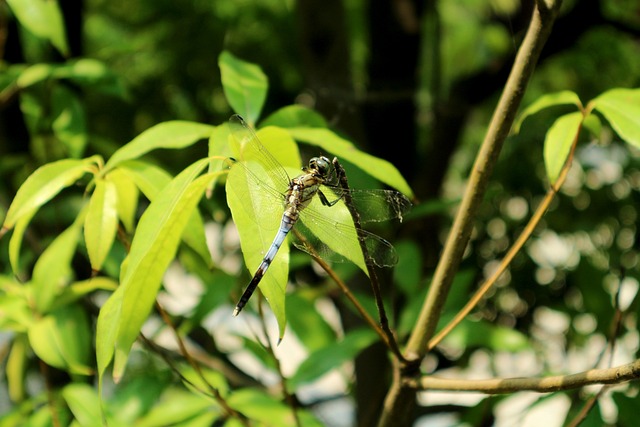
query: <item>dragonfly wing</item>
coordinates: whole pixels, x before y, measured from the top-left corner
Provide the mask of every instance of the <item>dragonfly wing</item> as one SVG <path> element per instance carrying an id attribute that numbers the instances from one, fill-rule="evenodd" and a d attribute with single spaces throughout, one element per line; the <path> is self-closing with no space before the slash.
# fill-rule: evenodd
<path id="1" fill-rule="evenodd" d="M 290 179 L 285 169 L 276 159 L 263 144 L 256 134 L 242 118 L 238 115 L 233 115 L 229 122 L 232 151 L 236 157 L 233 160 L 242 164 L 250 180 L 272 192 L 283 193 L 288 187 Z"/>
<path id="2" fill-rule="evenodd" d="M 317 196 L 307 208 L 302 211 L 300 216 L 301 220 L 296 227 L 322 258 L 331 261 L 340 262 L 349 261 L 354 263 L 366 272 L 366 267 L 359 238 L 363 241 L 368 250 L 368 255 L 375 265 L 382 267 L 394 266 L 397 262 L 397 255 L 391 244 L 383 238 L 361 229 L 360 238 L 355 228 L 351 215 L 346 206 L 342 201 L 330 207 L 322 205 Z M 313 250 L 305 247 L 304 243 L 293 243 L 299 248 L 313 255 Z"/>
<path id="3" fill-rule="evenodd" d="M 393 190 L 362 190 L 352 189 L 346 190 L 339 187 L 335 187 L 331 186 L 330 188 L 336 197 L 345 199 L 348 194 L 360 216 L 360 221 L 364 223 L 371 222 L 378 222 L 396 219 L 402 221 L 404 216 L 410 209 L 412 205 L 411 201 L 400 192 Z"/>

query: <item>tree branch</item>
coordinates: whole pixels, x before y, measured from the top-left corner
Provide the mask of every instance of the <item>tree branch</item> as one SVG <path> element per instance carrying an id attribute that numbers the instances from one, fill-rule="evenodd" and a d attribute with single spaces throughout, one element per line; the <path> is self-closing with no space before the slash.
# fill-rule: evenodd
<path id="1" fill-rule="evenodd" d="M 517 378 L 474 380 L 440 378 L 431 376 L 427 376 L 416 379 L 405 380 L 407 385 L 418 390 L 431 390 L 465 392 L 479 392 L 489 394 L 501 394 L 525 391 L 531 391 L 541 393 L 546 393 L 579 388 L 589 385 L 598 384 L 619 384 L 623 382 L 640 379 L 640 359 L 631 363 L 612 368 L 602 369 L 593 369 L 576 374 L 552 376 L 539 378 Z"/>

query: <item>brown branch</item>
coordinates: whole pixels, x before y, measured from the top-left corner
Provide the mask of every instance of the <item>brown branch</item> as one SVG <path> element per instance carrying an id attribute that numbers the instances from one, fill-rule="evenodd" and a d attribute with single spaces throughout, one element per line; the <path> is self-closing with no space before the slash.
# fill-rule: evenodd
<path id="1" fill-rule="evenodd" d="M 552 376 L 537 378 L 514 378 L 478 380 L 452 379 L 429 376 L 425 376 L 418 379 L 405 380 L 408 386 L 418 390 L 469 392 L 479 392 L 487 394 L 501 394 L 528 391 L 543 393 L 548 393 L 579 388 L 595 384 L 618 384 L 628 381 L 640 379 L 640 359 L 631 363 L 612 368 L 602 369 L 593 369 L 575 374 Z"/>

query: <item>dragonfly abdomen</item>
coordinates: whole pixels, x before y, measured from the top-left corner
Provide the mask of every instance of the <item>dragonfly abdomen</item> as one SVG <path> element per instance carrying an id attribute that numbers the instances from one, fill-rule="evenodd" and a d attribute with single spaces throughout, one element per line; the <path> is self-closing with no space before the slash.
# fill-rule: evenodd
<path id="1" fill-rule="evenodd" d="M 276 255 L 287 235 L 294 225 L 298 218 L 297 211 L 292 216 L 288 209 L 283 215 L 280 227 L 268 251 L 265 255 L 255 274 L 242 295 L 233 312 L 233 316 L 237 316 L 244 307 L 254 292 Z"/>

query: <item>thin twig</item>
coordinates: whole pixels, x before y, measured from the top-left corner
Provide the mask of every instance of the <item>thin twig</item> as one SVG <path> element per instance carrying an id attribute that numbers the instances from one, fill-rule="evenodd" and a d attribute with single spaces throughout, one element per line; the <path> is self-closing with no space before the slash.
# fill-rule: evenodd
<path id="1" fill-rule="evenodd" d="M 346 284 L 335 272 L 318 254 L 310 243 L 294 228 L 293 231 L 298 239 L 304 244 L 307 251 L 313 258 L 318 265 L 325 271 L 338 286 L 347 298 L 353 305 L 360 315 L 380 337 L 388 348 L 393 351 L 393 347 L 389 344 L 387 335 L 384 332 L 379 325 L 364 308 L 350 290 Z"/>
<path id="2" fill-rule="evenodd" d="M 542 393 L 549 393 L 564 390 L 574 389 L 595 384 L 618 384 L 628 381 L 640 379 L 640 359 L 631 363 L 612 368 L 600 369 L 594 369 L 574 374 L 553 376 L 538 378 L 512 378 L 476 380 L 442 378 L 431 376 L 425 376 L 418 379 L 405 379 L 407 386 L 420 390 L 431 390 L 465 392 L 479 392 L 487 394 L 502 394 L 523 391 L 530 391 Z"/>
<path id="3" fill-rule="evenodd" d="M 393 353 L 402 361 L 407 361 L 402 354 L 395 338 L 389 326 L 388 318 L 385 310 L 380 285 L 375 267 L 372 259 L 363 237 L 363 231 L 360 219 L 360 215 L 353 202 L 350 192 L 346 172 L 336 157 L 332 162 L 336 171 L 339 181 L 341 187 L 344 191 L 342 198 L 352 217 L 355 228 L 358 235 L 358 242 L 360 246 L 368 273 L 372 290 L 376 304 L 381 328 L 387 336 L 387 341 L 390 346 Z"/>
<path id="4" fill-rule="evenodd" d="M 242 424 L 248 426 L 249 424 L 246 417 L 229 406 L 225 399 L 217 389 L 211 385 L 204 375 L 200 366 L 191 356 L 187 350 L 182 338 L 173 324 L 170 318 L 159 302 L 156 301 L 156 306 L 164 322 L 173 332 L 181 353 L 203 382 L 208 388 L 210 393 L 225 412 L 227 414 L 240 420 Z"/>
<path id="5" fill-rule="evenodd" d="M 296 426 L 300 427 L 302 426 L 297 409 L 296 400 L 295 396 L 289 393 L 287 387 L 287 379 L 282 370 L 281 367 L 280 361 L 276 355 L 269 336 L 262 308 L 262 304 L 259 304 L 258 312 L 263 330 L 263 333 L 266 339 L 266 344 L 263 345 L 274 362 L 278 376 L 279 374 L 283 395 L 285 400 L 290 406 Z"/>

